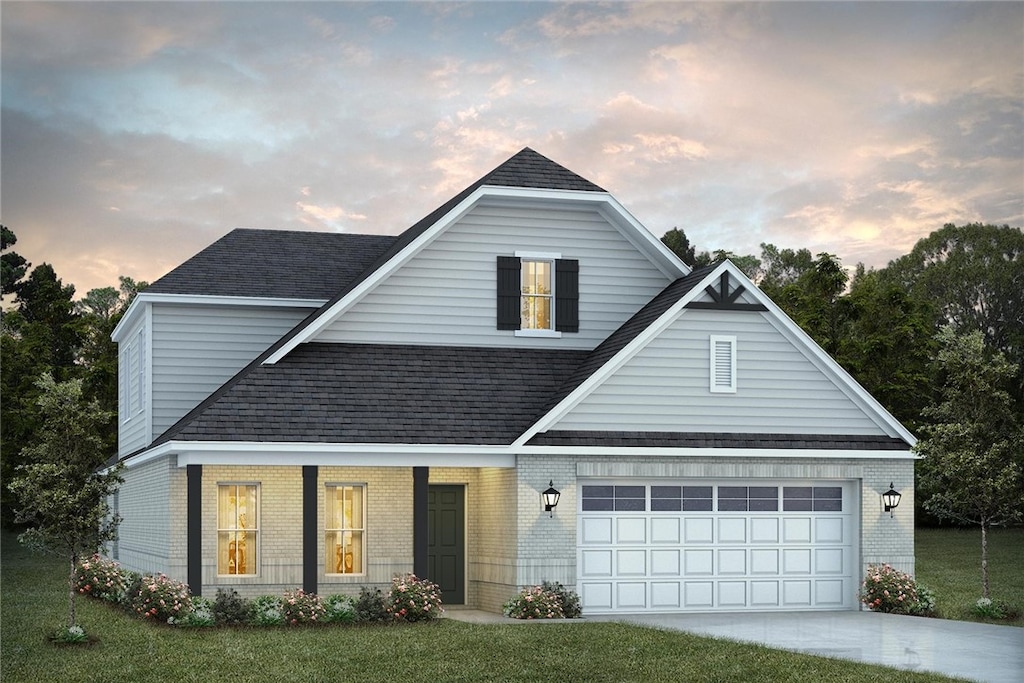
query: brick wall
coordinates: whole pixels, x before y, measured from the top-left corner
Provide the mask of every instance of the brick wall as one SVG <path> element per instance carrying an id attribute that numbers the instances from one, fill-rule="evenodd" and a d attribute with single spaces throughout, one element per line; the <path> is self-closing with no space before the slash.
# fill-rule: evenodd
<path id="1" fill-rule="evenodd" d="M 171 497 L 173 493 L 174 456 L 165 456 L 125 470 L 123 474 L 124 481 L 117 495 L 119 514 L 123 517 L 118 532 L 118 560 L 125 569 L 143 573 L 163 573 L 183 581 L 185 576 L 176 574 L 179 568 L 172 561 L 175 552 L 173 527 L 176 523 L 183 527 L 185 518 L 184 512 L 172 519 Z M 173 511 L 176 515 L 179 510 L 175 506 Z"/>

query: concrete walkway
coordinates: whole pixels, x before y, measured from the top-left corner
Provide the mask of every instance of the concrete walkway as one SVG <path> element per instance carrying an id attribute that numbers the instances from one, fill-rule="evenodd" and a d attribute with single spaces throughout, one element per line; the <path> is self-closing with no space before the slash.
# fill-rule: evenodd
<path id="1" fill-rule="evenodd" d="M 686 632 L 711 637 L 762 644 L 773 648 L 874 664 L 915 671 L 927 671 L 970 680 L 992 683 L 1024 683 L 1024 628 L 865 612 L 840 612 L 626 615 L 588 617 L 584 622 L 612 621 Z M 497 624 L 560 624 L 581 623 L 577 620 L 522 621 L 475 610 L 448 610 L 446 617 L 474 623 Z"/>

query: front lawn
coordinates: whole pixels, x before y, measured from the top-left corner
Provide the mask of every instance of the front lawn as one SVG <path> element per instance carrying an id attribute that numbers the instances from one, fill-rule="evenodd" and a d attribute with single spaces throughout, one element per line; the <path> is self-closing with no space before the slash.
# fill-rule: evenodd
<path id="1" fill-rule="evenodd" d="M 79 602 L 79 621 L 98 642 L 90 646 L 57 647 L 48 643 L 47 634 L 62 625 L 66 610 L 65 576 L 58 562 L 23 549 L 11 533 L 2 534 L 2 582 L 0 586 L 0 678 L 6 683 L 49 681 L 157 682 L 172 681 L 541 681 L 885 681 L 947 681 L 945 677 L 902 671 L 614 623 L 476 625 L 445 619 L 435 623 L 372 627 L 237 628 L 189 630 L 145 623 L 103 603 L 83 597 Z"/>
<path id="2" fill-rule="evenodd" d="M 972 607 L 982 594 L 981 583 L 981 552 L 980 529 L 918 529 L 915 534 L 916 579 L 937 593 L 937 607 L 941 617 L 954 620 L 989 621 L 975 615 Z M 989 533 L 989 567 L 991 596 L 993 600 L 1007 602 L 1020 612 L 1024 610 L 1024 572 L 1020 563 L 1024 555 L 1024 529 L 995 529 Z M 1024 626 L 1024 617 L 1019 616 L 1014 620 L 1004 620 L 995 623 Z"/>

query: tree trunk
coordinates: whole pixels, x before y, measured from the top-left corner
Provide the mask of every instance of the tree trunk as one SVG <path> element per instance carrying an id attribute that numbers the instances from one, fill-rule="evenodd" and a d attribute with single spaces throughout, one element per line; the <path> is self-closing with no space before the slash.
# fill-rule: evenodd
<path id="1" fill-rule="evenodd" d="M 76 575 L 77 555 L 72 553 L 70 557 L 70 570 L 68 580 L 69 600 L 69 604 L 67 628 L 69 628 L 76 625 Z"/>
<path id="2" fill-rule="evenodd" d="M 981 563 L 983 598 L 990 598 L 989 589 L 988 556 L 988 523 L 984 520 L 981 524 Z"/>

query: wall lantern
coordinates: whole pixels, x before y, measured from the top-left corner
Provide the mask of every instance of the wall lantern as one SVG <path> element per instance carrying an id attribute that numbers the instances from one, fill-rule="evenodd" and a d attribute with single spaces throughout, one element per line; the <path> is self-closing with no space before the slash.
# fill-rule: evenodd
<path id="1" fill-rule="evenodd" d="M 893 488 L 893 484 L 891 481 L 889 490 L 882 494 L 882 498 L 884 506 L 884 511 L 890 512 L 891 519 L 894 516 L 893 510 L 900 504 L 901 494 Z"/>
<path id="2" fill-rule="evenodd" d="M 549 480 L 549 488 L 542 492 L 542 499 L 544 506 L 544 511 L 549 512 L 549 516 L 553 518 L 553 508 L 557 506 L 560 498 L 560 492 L 553 487 L 553 480 Z"/>

